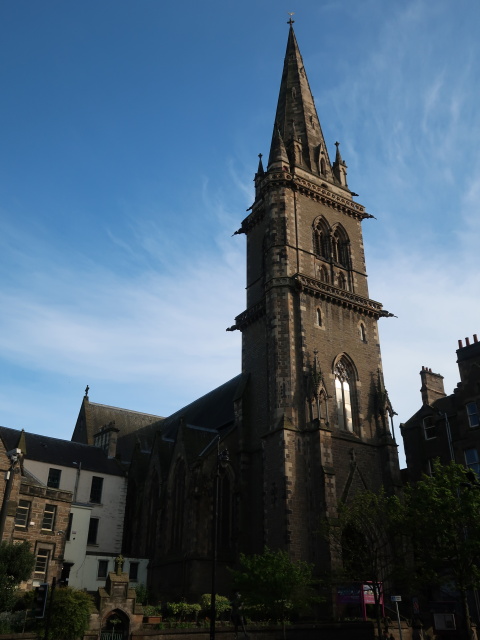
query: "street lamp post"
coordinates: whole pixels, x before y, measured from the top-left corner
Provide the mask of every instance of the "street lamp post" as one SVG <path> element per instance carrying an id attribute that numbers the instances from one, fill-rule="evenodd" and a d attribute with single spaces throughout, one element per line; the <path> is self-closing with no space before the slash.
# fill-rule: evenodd
<path id="1" fill-rule="evenodd" d="M 229 460 L 229 456 L 227 448 L 220 451 L 220 436 L 217 437 L 217 450 L 213 486 L 213 501 L 212 524 L 212 557 L 211 580 L 211 601 L 210 624 L 210 640 L 215 640 L 216 606 L 216 575 L 217 561 L 218 539 L 219 486 L 219 482 L 221 469 L 225 467 Z"/>

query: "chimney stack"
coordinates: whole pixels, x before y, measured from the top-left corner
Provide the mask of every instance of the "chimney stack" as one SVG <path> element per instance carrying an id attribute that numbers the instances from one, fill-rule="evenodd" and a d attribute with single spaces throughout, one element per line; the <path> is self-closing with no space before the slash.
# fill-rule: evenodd
<path id="1" fill-rule="evenodd" d="M 444 389 L 443 376 L 432 372 L 431 368 L 423 367 L 420 373 L 422 385 L 421 388 L 422 401 L 424 405 L 432 405 L 437 400 L 446 396 Z"/>

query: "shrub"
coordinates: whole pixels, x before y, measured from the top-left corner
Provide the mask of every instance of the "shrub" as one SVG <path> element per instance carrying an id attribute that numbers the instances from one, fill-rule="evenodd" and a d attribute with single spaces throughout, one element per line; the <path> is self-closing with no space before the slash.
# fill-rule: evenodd
<path id="1" fill-rule="evenodd" d="M 49 633 L 48 640 L 76 640 L 83 635 L 88 628 L 90 614 L 93 609 L 93 602 L 91 596 L 85 592 L 68 587 L 60 587 L 55 590 L 53 594 L 53 605 L 51 608 Z"/>
<path id="2" fill-rule="evenodd" d="M 137 602 L 143 605 L 147 604 L 149 598 L 149 594 L 147 589 L 145 585 L 143 584 L 137 584 L 134 589 L 135 589 L 136 594 Z"/>
<path id="3" fill-rule="evenodd" d="M 144 615 L 147 616 L 157 616 L 162 614 L 162 610 L 161 605 L 144 605 L 143 610 Z"/>
<path id="4" fill-rule="evenodd" d="M 215 600 L 217 618 L 221 618 L 223 614 L 231 611 L 231 603 L 228 597 L 217 594 L 216 593 Z M 203 594 L 200 599 L 200 604 L 202 609 L 207 616 L 209 615 L 211 607 L 211 594 Z"/>
<path id="5" fill-rule="evenodd" d="M 188 616 L 194 616 L 195 621 L 201 609 L 200 604 L 196 603 L 189 603 L 182 601 L 175 603 L 167 603 L 166 607 L 168 612 L 175 616 L 178 621 L 183 621 Z"/>

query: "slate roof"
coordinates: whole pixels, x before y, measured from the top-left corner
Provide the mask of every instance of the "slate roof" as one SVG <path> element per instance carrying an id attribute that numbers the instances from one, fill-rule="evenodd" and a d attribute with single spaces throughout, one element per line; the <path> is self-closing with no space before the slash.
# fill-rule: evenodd
<path id="1" fill-rule="evenodd" d="M 141 452 L 151 452 L 156 433 L 161 434 L 163 441 L 175 441 L 182 419 L 186 425 L 189 444 L 192 445 L 192 451 L 199 453 L 212 441 L 214 433 L 234 424 L 234 401 L 241 395 L 248 376 L 240 374 L 232 379 L 167 417 L 132 433 L 118 435 L 117 452 L 122 462 L 130 461 L 137 443 Z"/>
<path id="2" fill-rule="evenodd" d="M 86 395 L 83 399 L 72 437 L 72 441 L 88 444 L 94 444 L 94 435 L 104 426 L 113 422 L 119 431 L 119 435 L 126 435 L 162 419 L 162 417 L 157 415 L 142 413 L 142 412 L 91 402 Z"/>
<path id="3" fill-rule="evenodd" d="M 234 419 L 234 400 L 238 397 L 238 393 L 247 377 L 240 373 L 239 375 L 181 409 L 162 421 L 161 428 L 163 437 L 175 439 L 179 424 L 182 417 L 187 424 L 210 429 L 219 430 L 233 423 Z"/>
<path id="4" fill-rule="evenodd" d="M 26 459 L 57 466 L 77 468 L 77 463 L 81 463 L 82 469 L 100 473 L 121 476 L 126 474 L 116 459 L 109 459 L 104 451 L 97 447 L 27 432 L 24 432 L 26 447 L 24 454 Z M 0 426 L 0 435 L 8 450 L 16 448 L 23 431 Z"/>
<path id="5" fill-rule="evenodd" d="M 439 398 L 430 405 L 424 405 L 418 410 L 404 423 L 400 425 L 402 430 L 415 428 L 418 424 L 425 416 L 440 412 L 449 416 L 451 413 L 455 412 L 454 399 L 454 394 L 453 394 Z"/>

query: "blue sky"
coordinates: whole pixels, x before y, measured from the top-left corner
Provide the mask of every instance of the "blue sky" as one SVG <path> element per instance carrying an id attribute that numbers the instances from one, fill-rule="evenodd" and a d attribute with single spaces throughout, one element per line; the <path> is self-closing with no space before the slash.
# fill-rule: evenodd
<path id="1" fill-rule="evenodd" d="M 444 375 L 447 393 L 452 391 L 458 380 L 456 357 L 457 340 L 480 332 L 479 260 L 480 136 L 480 38 L 480 4 L 470 0 L 405 0 L 399 4 L 382 0 L 297 0 L 296 6 L 283 0 L 162 3 L 158 0 L 41 0 L 4 0 L 0 4 L 0 68 L 2 140 L 0 152 L 0 424 L 69 439 L 86 385 L 90 384 L 90 400 L 165 416 L 240 372 L 240 334 L 224 331 L 244 308 L 244 237 L 232 236 L 253 200 L 252 181 L 259 152 L 268 153 L 287 36 L 287 12 L 294 11 L 295 29 L 331 156 L 337 138 L 348 167 L 349 186 L 377 219 L 364 222 L 370 295 L 398 317 L 381 321 L 380 328 L 386 382 L 397 416 L 396 427 L 420 406 L 420 369 L 423 364 Z"/>

